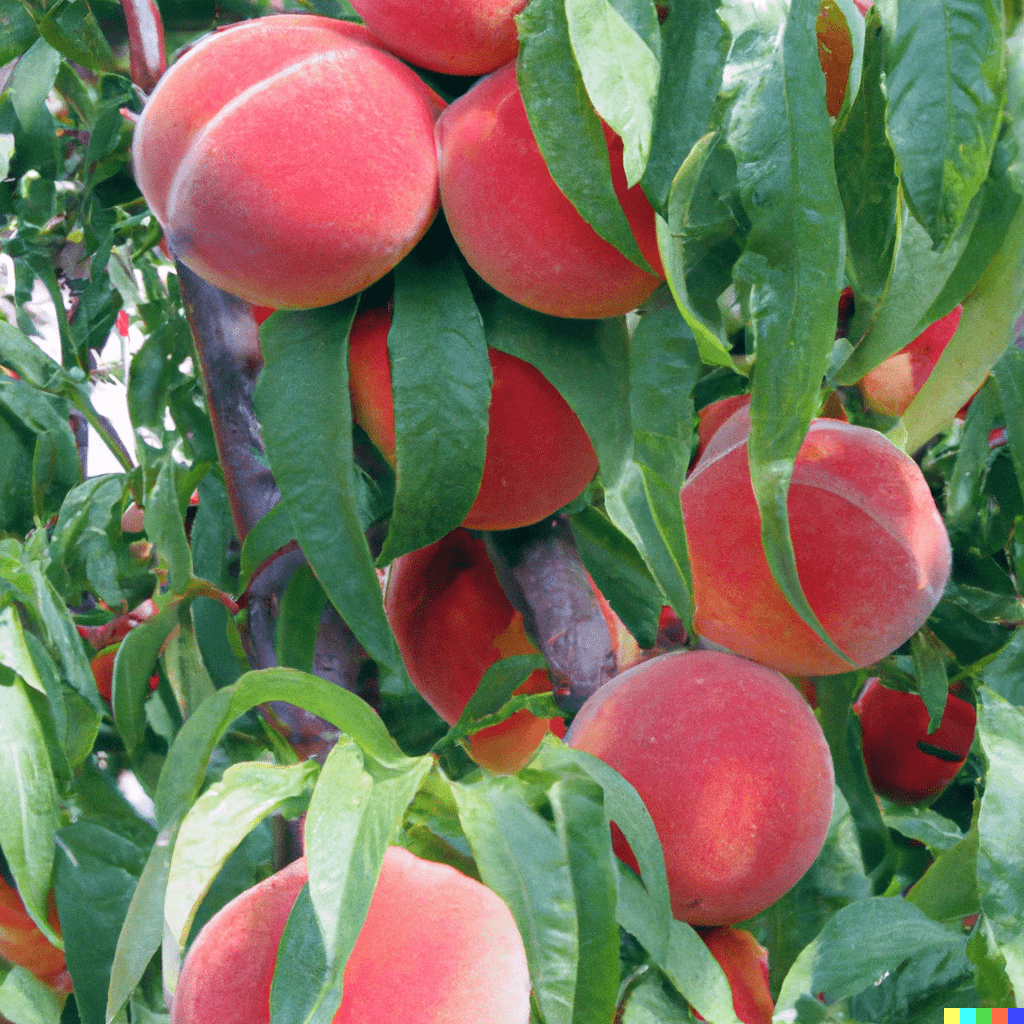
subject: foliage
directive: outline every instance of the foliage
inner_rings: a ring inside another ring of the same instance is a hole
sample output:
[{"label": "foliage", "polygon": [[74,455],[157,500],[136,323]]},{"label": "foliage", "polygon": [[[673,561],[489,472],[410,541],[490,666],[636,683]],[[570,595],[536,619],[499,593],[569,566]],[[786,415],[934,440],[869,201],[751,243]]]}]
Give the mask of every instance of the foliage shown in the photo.
[{"label": "foliage", "polygon": [[[355,299],[321,310],[275,313],[259,333],[264,362],[254,400],[266,451],[245,454],[270,470],[281,501],[243,532],[232,519],[235,477],[215,438],[216,417],[182,299],[188,279],[159,249],[161,233],[130,176],[129,141],[141,101],[129,78],[124,17],[112,0],[0,0],[0,62],[16,61],[0,96],[0,238],[13,275],[0,326],[0,363],[19,377],[0,380],[0,837],[5,866],[38,926],[54,940],[45,901],[54,888],[74,995],[63,1006],[21,969],[0,970],[0,1014],[16,1024],[165,1020],[184,949],[201,922],[279,863],[287,824],[304,814],[311,886],[282,943],[319,946],[317,986],[285,964],[274,985],[274,1022],[330,1020],[343,969],[389,841],[475,874],[508,902],[526,938],[538,1024],[691,1019],[687,1004],[717,1024],[734,1021],[724,977],[690,927],[671,920],[658,838],[634,790],[606,767],[549,739],[524,771],[504,778],[475,769],[411,687],[382,607],[377,569],[456,525],[476,490],[486,419],[466,407],[449,375],[411,375],[443,362],[451,335],[478,351],[487,343],[536,364],[577,412],[600,458],[598,480],[566,513],[587,568],[628,627],[649,646],[662,603],[688,622],[693,606],[678,494],[693,447],[695,410],[724,394],[751,391],[750,465],[769,559],[790,600],[815,625],[797,579],[784,501],[794,458],[809,423],[835,387],[850,419],[885,431],[921,462],[954,542],[954,574],[941,603],[915,639],[871,669],[816,681],[840,791],[826,847],[801,883],[747,926],[769,950],[778,1020],[933,1022],[942,1006],[1008,1005],[1024,991],[1024,777],[1024,358],[1018,317],[1024,309],[1024,36],[1017,7],[992,0],[880,0],[863,20],[850,0],[836,0],[852,29],[855,60],[844,108],[830,121],[814,35],[817,1],[674,0],[662,25],[650,0],[533,0],[520,18],[519,82],[552,175],[598,232],[637,259],[610,185],[593,107],[625,137],[628,172],[656,206],[667,283],[630,323],[567,321],[530,312],[493,293],[463,265],[441,223],[395,276],[395,344],[407,350],[397,448],[416,473],[394,479],[350,425],[346,352]],[[961,683],[979,708],[977,744],[953,786],[930,807],[900,808],[875,798],[866,779],[851,702],[869,674],[940,707],[948,684]],[[885,420],[863,408],[854,383],[958,302],[965,307],[959,331],[902,421]],[[132,459],[92,401],[94,383],[124,370],[95,360],[123,310],[143,340],[126,379],[136,454]],[[379,716],[356,696],[310,673],[325,605],[351,628],[359,661],[377,674]],[[160,610],[120,644],[110,708],[99,697],[78,625],[100,624],[152,596]],[[283,595],[273,643],[281,668],[258,663],[256,582],[298,546],[310,566]],[[163,0],[170,51],[223,20],[269,15],[264,1],[187,5]],[[306,760],[281,738],[288,724],[254,711],[271,700],[317,715],[342,738],[318,760]],[[517,709],[510,678],[486,681],[458,738]],[[83,477],[73,427],[87,421],[120,461],[121,473]],[[59,357],[44,354],[27,307],[41,286],[56,311]],[[467,456],[449,461],[415,425],[442,407]],[[643,883],[611,857],[609,820],[624,830],[642,866]],[[847,281],[859,292],[850,331],[836,339],[836,304]],[[346,3],[290,0],[284,8],[353,17]],[[121,530],[130,502],[145,508],[145,532]],[[470,83],[434,80],[451,97]],[[962,422],[953,415],[980,388]]]}]

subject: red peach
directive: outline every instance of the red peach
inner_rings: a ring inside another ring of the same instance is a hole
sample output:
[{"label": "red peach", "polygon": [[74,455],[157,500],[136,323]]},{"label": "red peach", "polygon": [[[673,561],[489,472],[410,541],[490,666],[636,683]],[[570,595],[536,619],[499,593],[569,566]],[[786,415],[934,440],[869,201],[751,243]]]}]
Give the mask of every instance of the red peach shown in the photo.
[{"label": "red peach", "polygon": [[853,54],[850,32],[845,17],[835,0],[824,0],[816,23],[818,55],[826,81],[826,103],[829,116],[834,118],[840,112],[845,96]]},{"label": "red peach", "polygon": [[931,373],[958,326],[962,315],[962,306],[958,305],[948,314],[932,324],[901,350],[879,364],[859,381],[858,386],[868,406],[874,411],[897,417],[902,416]]},{"label": "red peach", "polygon": [[[434,544],[402,556],[392,562],[385,598],[385,609],[413,683],[438,714],[451,725],[457,721],[488,667],[503,657],[538,652],[526,634],[522,615],[513,608],[501,587],[483,542],[460,528]],[[476,733],[469,742],[470,752],[477,762],[495,772],[515,772],[529,761],[554,720],[540,719],[521,710],[503,722]],[[516,693],[539,693],[551,690],[552,684],[545,670],[534,671]]]},{"label": "red peach", "polygon": [[[537,523],[575,498],[588,484],[598,469],[597,455],[582,425],[560,394],[535,367],[515,357],[491,348],[489,354],[494,381],[489,412],[489,427],[484,467],[479,492],[462,525],[477,530],[504,530]],[[395,432],[387,338],[391,317],[384,306],[359,312],[350,334],[350,387],[354,418],[393,467],[396,463]]]},{"label": "red peach", "polygon": [[[40,980],[59,991],[71,992],[70,978],[66,970],[64,953],[49,942],[29,915],[18,892],[0,877],[0,956],[9,963],[26,968]],[[52,891],[48,900],[48,922],[60,934],[60,927]]]},{"label": "red peach", "polygon": [[[750,918],[780,898],[808,869],[822,847],[830,820],[833,796],[833,770],[828,745],[813,713],[794,686],[780,674],[734,655],[707,651],[671,653],[642,663],[614,678],[587,700],[567,731],[566,744],[598,756],[634,785],[652,817],[663,849],[673,912],[678,919],[699,925],[730,924]],[[635,868],[636,861],[620,833],[613,838],[617,855]]]},{"label": "red peach", "polygon": [[492,286],[516,302],[535,310],[562,317],[601,318],[621,315],[642,303],[664,279],[657,247],[654,212],[638,184],[627,191],[620,139],[605,126],[613,183],[639,247],[657,274],[642,270],[600,237],[578,212],[554,182],[530,128],[516,78],[514,62],[481,79],[443,112],[436,125],[442,206],[456,242],[473,269]]},{"label": "red peach", "polygon": [[[462,1024],[527,1024],[530,1016],[530,981],[522,939],[509,909],[492,890],[447,865],[426,861],[399,847],[388,848],[366,918],[345,969],[343,1003],[333,1018],[334,1024]],[[280,942],[289,913],[308,875],[303,858],[240,895],[210,919],[192,944],[182,970],[172,1006],[171,1024],[269,1024],[270,990]]]},{"label": "red peach", "polygon": [[433,126],[443,102],[362,26],[318,16],[278,15],[243,22],[205,37],[169,69],[148,101],[134,131],[133,164],[137,183],[169,238],[175,255],[208,281],[257,305],[298,308],[326,305],[355,294],[390,271],[423,235],[438,210],[437,171]]},{"label": "red peach", "polygon": [[[725,973],[732,992],[734,1012],[743,1024],[772,1024],[774,1006],[769,987],[768,951],[747,931],[723,926],[699,931],[700,936]],[[698,1019],[705,1019],[697,1014]]]},{"label": "red peach", "polygon": [[948,694],[942,720],[934,733],[928,733],[929,714],[922,698],[917,694],[897,691],[887,688],[876,678],[871,678],[853,707],[860,719],[863,751],[868,774],[875,792],[903,805],[936,797],[951,782],[965,762],[973,742],[976,724],[976,712],[971,704],[952,693]]},{"label": "red peach", "polygon": [[398,0],[355,0],[353,6],[366,25],[391,52],[417,66],[450,75],[477,76],[493,71],[515,58],[519,48],[515,17],[526,5],[526,0],[437,0],[412,4]]},{"label": "red peach", "polygon": [[[814,420],[796,459],[788,499],[789,520],[799,578],[808,602],[828,634],[856,667],[869,665],[894,651],[923,624],[942,596],[951,568],[951,549],[945,528],[923,475],[915,463],[878,432],[834,419]],[[710,641],[790,675],[825,675],[850,670],[850,664],[830,650],[790,606],[771,573],[762,548],[759,514],[750,480],[747,449],[751,413],[746,409],[738,411],[717,431],[680,492],[693,577],[696,631]]]}]

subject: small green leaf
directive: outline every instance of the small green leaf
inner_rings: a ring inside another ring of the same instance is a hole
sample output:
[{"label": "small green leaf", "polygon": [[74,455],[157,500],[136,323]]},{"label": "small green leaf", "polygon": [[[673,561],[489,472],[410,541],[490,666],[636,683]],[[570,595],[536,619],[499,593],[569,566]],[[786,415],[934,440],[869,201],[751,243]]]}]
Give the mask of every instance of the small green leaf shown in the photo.
[{"label": "small green leaf", "polygon": [[[660,65],[657,54],[609,0],[566,0],[565,9],[569,35],[575,58],[591,101],[598,114],[622,138],[624,145],[623,162],[626,174],[627,185],[631,187],[639,181],[645,169],[652,142],[654,106],[660,74]],[[652,5],[647,6],[656,27],[656,16]]]},{"label": "small green leaf", "polygon": [[[594,110],[572,51],[565,5],[561,0],[535,0],[515,18],[520,42],[516,68],[518,83],[531,128],[554,181],[594,230],[640,268],[650,269],[640,250],[612,185],[608,151],[598,114]],[[572,122],[574,130],[566,133],[561,126]]]},{"label": "small green leaf", "polygon": [[1006,972],[1015,990],[1024,992],[1024,936],[1018,924],[1024,911],[1024,849],[1020,842],[1020,822],[1024,820],[1024,714],[984,686],[980,693],[978,736],[988,765],[978,824],[979,838],[977,878],[982,910],[990,924],[996,945],[1006,962]]}]

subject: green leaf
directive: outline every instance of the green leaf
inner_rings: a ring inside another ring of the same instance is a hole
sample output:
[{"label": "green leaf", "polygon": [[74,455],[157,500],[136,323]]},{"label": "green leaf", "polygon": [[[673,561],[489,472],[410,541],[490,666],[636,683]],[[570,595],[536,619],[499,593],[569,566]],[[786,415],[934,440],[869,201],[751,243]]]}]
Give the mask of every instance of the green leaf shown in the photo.
[{"label": "green leaf", "polygon": [[683,158],[707,131],[713,103],[722,82],[722,74],[731,40],[729,33],[720,19],[716,0],[693,0],[684,6],[678,4],[670,10],[662,30],[662,56],[650,153],[641,183],[655,210],[663,217],[667,217],[670,190]]},{"label": "green leaf", "polygon": [[1024,909],[1024,850],[1020,842],[1020,823],[1024,818],[1024,712],[1008,704],[986,686],[980,690],[978,737],[988,765],[978,824],[979,838],[977,878],[982,910],[990,923],[996,946],[1006,961],[1006,972],[1016,992],[1024,991],[1024,935],[1018,925]]},{"label": "green leaf", "polygon": [[[644,270],[650,268],[640,251],[612,185],[608,152],[598,115],[594,111],[572,51],[565,5],[561,0],[535,0],[516,17],[520,47],[515,70],[531,129],[555,183],[598,234]],[[562,125],[573,124],[572,132],[564,131]]]},{"label": "green leaf", "polygon": [[736,157],[740,197],[751,224],[746,247],[733,272],[748,311],[756,355],[751,402],[751,428],[748,448],[751,480],[761,517],[765,554],[772,573],[791,605],[823,641],[839,653],[809,606],[801,588],[789,535],[787,497],[793,462],[818,406],[820,388],[834,343],[836,316],[843,264],[843,215],[835,177],[830,126],[825,108],[823,78],[817,58],[816,19],[821,6],[812,0],[795,0],[780,36],[777,30],[757,36],[730,59],[745,68],[727,122],[727,141]]},{"label": "green leaf", "polygon": [[856,830],[865,872],[871,878],[875,893],[885,891],[892,877],[895,864],[895,852],[889,832],[867,775],[862,749],[859,719],[852,709],[853,700],[863,681],[863,673],[850,673],[817,679],[818,717],[831,751],[837,785],[848,803]]},{"label": "green leaf", "polygon": [[880,300],[875,308],[865,303],[858,309],[851,327],[851,340],[859,341],[836,378],[840,384],[852,384],[884,360],[907,345],[928,325],[923,319],[955,269],[969,241],[980,210],[979,203],[973,206],[956,234],[940,252],[935,251],[924,229],[904,208],[899,210],[894,259],[890,276]]},{"label": "green leaf", "polygon": [[958,923],[967,915],[978,913],[980,909],[976,867],[979,844],[978,828],[976,819],[969,833],[961,842],[939,854],[925,873],[911,888],[906,895],[907,901],[921,909],[931,920]]},{"label": "green leaf", "polygon": [[0,817],[0,843],[21,897],[34,922],[49,939],[59,945],[61,941],[47,920],[47,900],[50,888],[54,853],[54,837],[59,825],[56,785],[44,729],[25,683],[8,669],[0,667],[0,804],[6,809]]},{"label": "green leaf", "polygon": [[927,918],[922,911],[898,897],[875,897],[853,903],[841,909],[827,922],[815,942],[811,994],[824,993],[829,1001],[854,995],[890,976],[912,969],[916,959],[938,954],[942,961],[968,974],[970,968],[965,956],[966,938]]},{"label": "green leaf", "polygon": [[15,140],[14,164],[19,175],[31,168],[51,178],[56,177],[58,165],[56,122],[44,103],[54,84],[61,61],[59,53],[42,38],[38,38],[21,56],[4,88],[0,105],[0,132],[13,133]]},{"label": "green leaf", "polygon": [[145,867],[120,936],[112,970],[106,1018],[111,1023],[128,1000],[164,937],[162,919],[170,864],[178,827],[203,787],[210,758],[219,739],[233,721],[262,702],[281,701],[292,703],[328,721],[384,765],[403,764],[406,760],[380,719],[360,698],[323,679],[289,669],[278,668],[248,672],[232,685],[219,690],[195,711],[178,733],[162,767],[155,799],[156,819],[162,830]]},{"label": "green leaf", "polygon": [[40,35],[65,57],[94,71],[119,71],[116,60],[88,4],[68,3],[55,5],[49,12],[36,15],[31,9]]},{"label": "green leaf", "polygon": [[364,921],[385,854],[409,806],[434,763],[431,757],[405,759],[399,764],[384,765],[352,743],[338,743],[328,756],[307,814],[305,830],[309,871],[309,890],[324,945],[326,963],[330,968],[321,986],[309,989],[300,1019],[330,1024],[341,1002],[343,970]]},{"label": "green leaf", "polygon": [[314,761],[285,766],[250,762],[228,766],[220,780],[202,794],[182,821],[171,858],[164,912],[165,928],[170,941],[164,941],[163,985],[172,996],[176,987],[180,961],[197,912],[211,885],[230,855],[248,833],[271,813],[293,814],[303,808],[319,773],[319,767]]},{"label": "green leaf", "polygon": [[917,691],[924,701],[929,714],[929,732],[934,732],[941,722],[946,705],[949,687],[942,651],[932,637],[925,630],[920,630],[911,637],[911,648],[914,661]]},{"label": "green leaf", "polygon": [[168,561],[168,583],[172,594],[183,594],[192,574],[192,561],[190,549],[184,526],[184,510],[179,499],[174,461],[169,458],[163,461],[154,486],[149,496],[145,511],[145,526],[147,535],[155,543],[159,555]]},{"label": "green leaf", "polygon": [[[628,187],[636,184],[643,174],[651,147],[655,98],[657,94],[660,72],[659,56],[610,0],[566,0],[565,12],[572,49],[590,99],[597,113],[622,138],[624,146],[623,160]],[[653,38],[658,39],[656,14],[652,3],[643,6],[653,24]]]},{"label": "green leaf", "polygon": [[641,647],[651,647],[656,643],[661,609],[664,603],[664,598],[637,548],[627,536],[593,507],[589,506],[569,518],[573,537],[583,563],[598,589]]},{"label": "green leaf", "polygon": [[668,284],[678,308],[693,332],[703,361],[709,364],[741,371],[729,348],[728,325],[720,303],[722,295],[732,283],[733,269],[746,241],[749,226],[735,194],[738,186],[735,157],[725,144],[721,133],[710,131],[696,141],[672,180],[666,203],[665,217],[656,220],[658,242]]},{"label": "green leaf", "polygon": [[[67,965],[74,987],[75,999],[82,1024],[103,1024],[111,969],[119,936],[133,895],[147,859],[148,847],[138,839],[120,833],[94,820],[83,819],[62,828],[58,834],[54,881],[56,904],[62,927]],[[159,912],[154,921],[159,924]]]},{"label": "green leaf", "polygon": [[259,567],[281,549],[296,539],[295,534],[287,508],[283,503],[278,503],[261,517],[243,541],[240,559],[239,589],[243,591],[248,587],[253,575]]},{"label": "green leaf", "polygon": [[1011,704],[1018,707],[1024,706],[1024,630],[1017,629],[1012,639],[995,658],[986,665],[981,674],[983,682]]},{"label": "green leaf", "polygon": [[0,1014],[12,1024],[59,1024],[61,1017],[61,1006],[56,992],[24,968],[15,966],[11,969],[0,983]]},{"label": "green leaf", "polygon": [[880,27],[877,11],[868,12],[861,87],[835,144],[835,161],[838,185],[844,208],[847,240],[846,267],[858,306],[865,309],[875,306],[882,296],[890,273],[896,236],[896,221],[898,206],[898,180],[893,152],[886,131],[883,81],[887,39]]},{"label": "green leaf", "polygon": [[607,1020],[614,1015],[618,991],[619,931],[616,919],[617,893],[617,862],[612,851],[610,826],[604,807],[602,788],[582,771],[575,775],[567,773],[547,790],[554,818],[556,832],[566,851],[579,929],[578,961],[572,1019],[579,1024]]},{"label": "green leaf", "polygon": [[997,386],[1004,416],[1010,452],[1013,462],[1018,484],[1024,483],[1024,349],[1015,346],[1008,348],[992,368],[992,374]]},{"label": "green leaf", "polygon": [[963,313],[958,329],[940,357],[935,367],[902,418],[907,431],[907,450],[914,451],[936,433],[946,428],[956,412],[978,388],[1013,338],[1012,326],[1024,304],[1024,206],[1020,206],[1014,217],[999,253],[988,266],[978,283],[963,303]]},{"label": "green leaf", "polygon": [[33,21],[20,0],[0,0],[0,18],[4,27],[4,31],[0,48],[0,65],[6,65],[27,49],[39,35]]},{"label": "green leaf", "polygon": [[430,248],[422,243],[395,270],[394,314],[388,339],[395,421],[397,480],[393,515],[378,564],[386,565],[399,555],[431,544],[461,524],[477,495],[484,466],[492,377],[482,320],[450,240],[447,245]]},{"label": "green leaf", "polygon": [[298,567],[291,577],[281,599],[275,629],[275,652],[278,665],[307,672],[313,671],[316,644],[322,613],[326,605],[326,594],[307,563]]},{"label": "green leaf", "polygon": [[8,606],[0,610],[0,664],[10,669],[27,684],[42,693],[46,693],[46,688],[40,676],[27,642],[21,620],[13,606]]},{"label": "green leaf", "polygon": [[580,938],[572,873],[565,845],[531,803],[542,795],[522,776],[487,776],[472,784],[451,783],[460,820],[484,883],[501,897],[512,911],[524,943],[534,995],[547,1024],[568,1024],[574,1020],[574,1003],[577,985]]},{"label": "green leaf", "polygon": [[895,7],[895,18],[883,8],[883,21],[890,37],[886,73],[889,134],[911,210],[937,248],[946,246],[963,221],[972,201],[988,171],[1004,101],[1005,54],[1002,4],[995,0],[964,3],[959,0],[905,0]]},{"label": "green leaf", "polygon": [[379,582],[358,515],[352,463],[352,428],[348,387],[348,333],[355,310],[355,299],[334,306],[274,316],[261,331],[261,346],[265,362],[254,397],[271,467],[303,552],[335,608],[385,676],[408,677],[384,611]]}]

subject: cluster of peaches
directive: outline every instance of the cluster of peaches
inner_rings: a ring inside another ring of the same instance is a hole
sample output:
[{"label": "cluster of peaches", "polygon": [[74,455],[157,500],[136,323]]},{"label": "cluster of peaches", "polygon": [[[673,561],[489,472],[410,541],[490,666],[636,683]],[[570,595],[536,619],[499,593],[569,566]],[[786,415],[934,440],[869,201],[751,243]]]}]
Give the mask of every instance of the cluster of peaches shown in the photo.
[{"label": "cluster of peaches", "polygon": [[[517,3],[398,4],[397,0],[357,0],[364,26],[319,17],[282,15],[247,22],[208,36],[175,62],[149,100],[137,126],[133,151],[135,175],[176,256],[211,283],[259,307],[306,308],[340,302],[382,279],[412,250],[441,210],[466,263],[489,285],[527,308],[562,317],[615,318],[641,305],[662,282],[653,211],[639,187],[626,188],[621,140],[605,129],[614,186],[647,266],[633,264],[593,231],[554,184],[531,131],[515,75]],[[749,934],[731,929],[780,898],[808,869],[823,845],[832,812],[834,778],[828,743],[793,677],[819,677],[869,666],[896,650],[921,627],[942,596],[952,566],[949,540],[927,485],[916,463],[877,432],[829,417],[814,420],[797,459],[789,492],[789,519],[799,575],[808,603],[840,653],[822,641],[785,599],[764,557],[746,453],[751,417],[743,399],[702,414],[702,444],[680,496],[694,585],[694,629],[708,648],[645,656],[608,608],[605,613],[621,671],[581,708],[564,742],[605,760],[635,786],[652,815],[664,852],[674,915],[698,928],[733,982],[737,1014],[746,1022],[771,1020],[763,953]],[[506,597],[478,531],[505,530],[540,522],[577,497],[599,469],[592,444],[570,407],[538,370],[517,358],[490,350],[494,378],[485,464],[479,494],[461,529],[391,565],[384,604],[413,682],[440,715],[454,725],[487,668],[502,657],[535,651],[522,617]],[[395,848],[388,854],[365,926],[346,971],[345,1001],[334,1020],[481,1021],[526,1024],[530,1017],[528,973],[515,923],[500,900],[474,880]],[[188,955],[174,1004],[173,1021],[266,1021],[277,939],[305,877],[302,861],[237,899],[208,924]],[[396,457],[387,344],[391,313],[386,304],[361,308],[350,333],[350,372],[353,416],[392,465]],[[487,770],[512,773],[527,764],[546,734],[564,724],[522,711],[470,738],[468,751]],[[445,75],[482,77],[448,106],[408,64]],[[844,77],[827,77],[829,110],[843,100]],[[945,758],[947,782],[967,754],[959,735],[955,758]],[[858,710],[867,725],[880,698],[866,693]],[[523,692],[550,690],[548,674],[537,671]],[[615,834],[615,852],[635,866],[624,837]],[[416,1006],[396,1004],[404,991],[415,992]],[[903,800],[934,795],[903,787]],[[414,987],[399,980],[406,969],[420,980]]]}]

